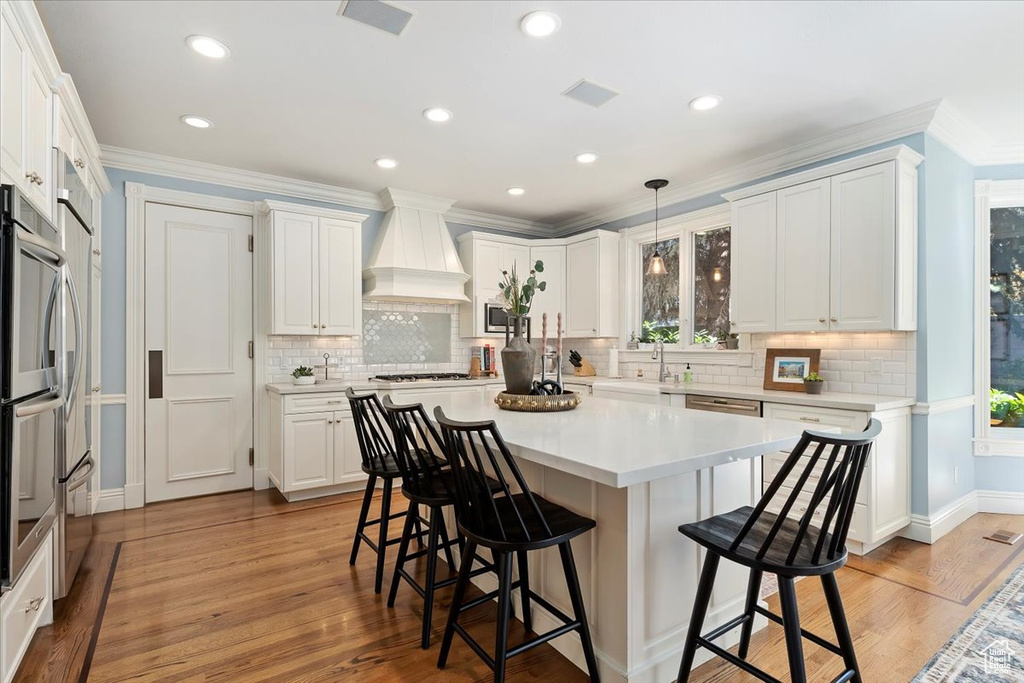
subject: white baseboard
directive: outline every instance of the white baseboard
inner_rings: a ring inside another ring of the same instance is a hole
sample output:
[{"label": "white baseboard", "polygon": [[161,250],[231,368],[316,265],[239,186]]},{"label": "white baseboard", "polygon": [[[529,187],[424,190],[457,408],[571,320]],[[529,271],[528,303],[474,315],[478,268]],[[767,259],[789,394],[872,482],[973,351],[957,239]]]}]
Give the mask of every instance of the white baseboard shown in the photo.
[{"label": "white baseboard", "polygon": [[977,490],[978,512],[1024,515],[1024,492],[1013,492]]},{"label": "white baseboard", "polygon": [[902,537],[928,544],[932,544],[978,512],[979,508],[977,492],[972,491],[942,508],[932,515],[911,515],[911,524],[899,533]]},{"label": "white baseboard", "polygon": [[268,469],[266,468],[254,468],[253,485],[253,490],[262,490],[270,488],[271,482]]},{"label": "white baseboard", "polygon": [[95,513],[101,513],[122,510],[125,508],[124,501],[124,488],[117,488],[115,489],[106,489],[100,491],[98,504]]},{"label": "white baseboard", "polygon": [[145,500],[144,484],[126,484],[123,489],[124,493],[124,509],[140,508],[144,506]]}]

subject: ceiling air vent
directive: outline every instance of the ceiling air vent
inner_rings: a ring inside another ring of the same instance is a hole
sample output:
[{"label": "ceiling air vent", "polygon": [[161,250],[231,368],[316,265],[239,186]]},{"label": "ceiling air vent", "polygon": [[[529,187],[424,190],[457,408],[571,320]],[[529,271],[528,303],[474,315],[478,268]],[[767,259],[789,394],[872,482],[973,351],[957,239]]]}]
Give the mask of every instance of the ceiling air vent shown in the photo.
[{"label": "ceiling air vent", "polygon": [[380,0],[343,0],[337,14],[397,36],[401,34],[408,24],[412,17],[412,13],[394,5]]},{"label": "ceiling air vent", "polygon": [[615,91],[582,78],[581,80],[562,93],[562,94],[570,98],[594,107],[599,107],[607,102],[619,94]]}]

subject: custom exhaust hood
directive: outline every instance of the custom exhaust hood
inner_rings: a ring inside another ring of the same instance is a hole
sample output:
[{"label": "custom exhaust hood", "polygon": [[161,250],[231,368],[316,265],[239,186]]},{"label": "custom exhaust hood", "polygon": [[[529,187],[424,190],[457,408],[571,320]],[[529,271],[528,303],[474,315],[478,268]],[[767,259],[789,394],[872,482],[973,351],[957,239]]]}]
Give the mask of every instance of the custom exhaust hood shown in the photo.
[{"label": "custom exhaust hood", "polygon": [[463,268],[443,215],[453,204],[452,200],[387,188],[380,195],[387,210],[367,267],[363,271],[363,294],[366,299],[430,302],[468,302],[464,285],[470,278]]}]

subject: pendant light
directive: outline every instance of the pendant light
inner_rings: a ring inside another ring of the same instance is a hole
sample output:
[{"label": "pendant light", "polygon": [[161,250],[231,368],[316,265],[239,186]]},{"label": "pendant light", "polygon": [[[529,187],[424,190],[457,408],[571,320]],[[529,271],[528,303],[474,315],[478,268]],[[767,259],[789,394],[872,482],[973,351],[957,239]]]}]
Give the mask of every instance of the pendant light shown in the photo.
[{"label": "pendant light", "polygon": [[658,229],[658,191],[668,185],[668,181],[663,179],[653,179],[646,182],[644,187],[655,190],[655,219],[655,226],[656,230],[655,241],[655,252],[649,264],[647,271],[647,275],[661,275],[666,273],[666,267],[659,250]]}]

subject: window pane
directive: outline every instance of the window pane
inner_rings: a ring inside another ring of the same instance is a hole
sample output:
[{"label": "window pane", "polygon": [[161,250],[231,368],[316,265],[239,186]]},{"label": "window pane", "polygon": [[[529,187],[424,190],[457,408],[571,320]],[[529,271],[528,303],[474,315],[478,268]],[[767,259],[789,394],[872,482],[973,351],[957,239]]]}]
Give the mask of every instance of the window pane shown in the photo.
[{"label": "window pane", "polygon": [[694,234],[694,287],[693,291],[694,313],[694,331],[695,341],[702,342],[709,335],[721,340],[727,336],[729,331],[730,299],[730,228],[726,227]]},{"label": "window pane", "polygon": [[1024,207],[991,209],[990,262],[990,338],[991,364],[990,368],[991,398],[990,403],[992,426],[1024,428]]},{"label": "window pane", "polygon": [[[680,308],[679,275],[680,258],[679,237],[650,243],[643,244],[641,249],[642,297],[641,305],[642,319],[642,341],[655,341],[660,340],[670,343],[679,342]],[[667,269],[665,273],[656,275],[648,275],[647,270],[657,248]]]}]

